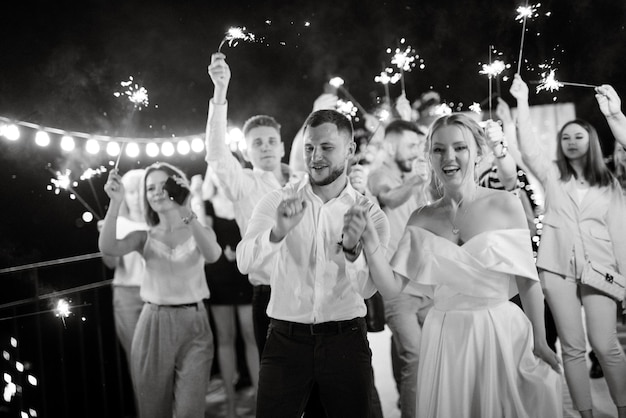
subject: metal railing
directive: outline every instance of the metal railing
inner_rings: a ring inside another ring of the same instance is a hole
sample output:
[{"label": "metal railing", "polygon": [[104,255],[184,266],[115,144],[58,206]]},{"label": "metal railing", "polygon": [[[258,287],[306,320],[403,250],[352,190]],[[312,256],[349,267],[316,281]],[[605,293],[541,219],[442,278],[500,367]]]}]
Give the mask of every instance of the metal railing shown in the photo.
[{"label": "metal railing", "polygon": [[[88,417],[125,417],[134,415],[133,394],[125,357],[116,338],[113,317],[110,272],[102,265],[99,252],[80,256],[10,268],[0,269],[0,281],[3,290],[0,294],[0,343],[3,398],[0,402],[0,416],[15,417],[83,418]],[[58,300],[69,301],[69,315],[57,310]]]}]

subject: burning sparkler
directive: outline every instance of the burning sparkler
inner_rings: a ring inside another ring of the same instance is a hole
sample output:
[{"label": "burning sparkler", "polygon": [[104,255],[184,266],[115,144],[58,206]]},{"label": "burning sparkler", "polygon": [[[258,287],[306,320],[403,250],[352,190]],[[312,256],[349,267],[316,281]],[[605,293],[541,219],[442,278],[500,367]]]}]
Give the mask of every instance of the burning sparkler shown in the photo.
[{"label": "burning sparkler", "polygon": [[[421,62],[420,68],[424,68],[423,58],[421,60],[415,49],[408,45],[403,49],[397,47],[393,53],[391,63],[397,67],[400,71],[400,78],[402,93],[405,94],[404,72],[409,72],[417,65],[417,61]],[[402,38],[399,43],[401,44],[405,44],[406,40]],[[392,53],[392,49],[388,48],[386,53]]]},{"label": "burning sparkler", "polygon": [[541,5],[541,3],[537,3],[536,5],[528,5],[528,0],[525,6],[519,6],[516,10],[518,14],[515,19],[522,22],[522,28],[520,48],[519,54],[518,61],[517,73],[520,74],[521,68],[523,50],[525,33],[526,29],[526,24],[527,20],[538,16],[537,10]]},{"label": "burning sparkler", "polygon": [[341,113],[347,116],[351,119],[353,119],[357,114],[358,109],[357,108],[353,103],[352,101],[346,101],[339,99],[336,104],[336,109]]},{"label": "burning sparkler", "polygon": [[129,80],[120,82],[120,85],[127,89],[122,92],[113,92],[114,96],[120,98],[118,97],[126,96],[136,109],[140,110],[144,107],[147,107],[149,103],[148,91],[143,86],[139,86],[134,80],[133,76],[129,76]]},{"label": "burning sparkler", "polygon": [[344,86],[344,80],[340,77],[333,77],[328,82],[331,86],[342,92],[357,108],[362,114],[367,114],[367,111],[358,102],[348,91]]},{"label": "burning sparkler", "polygon": [[66,169],[64,173],[57,171],[53,171],[51,167],[47,165],[47,169],[56,177],[50,179],[51,185],[48,185],[47,189],[51,191],[53,190],[56,195],[60,194],[61,189],[70,192],[70,198],[79,200],[88,211],[92,213],[97,220],[101,220],[103,218],[95,212],[87,202],[86,202],[74,188],[79,184],[76,182],[71,180],[71,170]]},{"label": "burning sparkler", "polygon": [[229,47],[236,46],[239,40],[249,42],[253,42],[257,39],[254,34],[246,31],[246,27],[230,27],[227,31],[224,37],[220,43],[218,48],[218,52],[220,52],[224,44],[228,43]]},{"label": "burning sparkler", "polygon": [[470,111],[471,111],[481,115],[482,111],[480,104],[476,102],[473,102],[469,107]]},{"label": "burning sparkler", "polygon": [[591,88],[595,89],[597,86],[589,84],[582,83],[566,82],[558,81],[555,75],[556,69],[550,69],[550,72],[542,72],[542,79],[538,83],[536,90],[537,93],[543,90],[551,92],[558,91],[561,87],[566,86],[582,87],[587,88]]}]

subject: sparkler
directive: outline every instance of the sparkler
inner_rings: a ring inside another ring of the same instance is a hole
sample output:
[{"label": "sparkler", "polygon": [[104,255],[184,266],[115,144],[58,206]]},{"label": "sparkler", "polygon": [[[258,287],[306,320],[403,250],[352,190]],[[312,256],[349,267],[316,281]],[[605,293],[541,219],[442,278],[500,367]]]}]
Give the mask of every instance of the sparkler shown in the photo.
[{"label": "sparkler", "polygon": [[239,40],[250,42],[254,42],[256,39],[254,34],[246,31],[246,27],[230,27],[227,31],[224,37],[220,43],[218,48],[218,52],[220,52],[224,44],[228,43],[229,47],[236,46]]},{"label": "sparkler", "polygon": [[336,104],[336,109],[341,113],[347,116],[351,119],[355,117],[356,117],[357,112],[358,110],[356,106],[354,105],[352,101],[346,101],[339,99]]},{"label": "sparkler", "polygon": [[[415,50],[409,45],[403,50],[399,47],[395,48],[394,54],[390,62],[395,65],[400,71],[400,78],[402,94],[405,94],[405,89],[404,72],[410,72],[416,65],[416,60],[419,59],[419,55],[417,55]],[[406,39],[402,38],[400,41],[400,44],[404,44]],[[386,52],[391,53],[391,48],[388,48]]]},{"label": "sparkler", "polygon": [[366,114],[368,113],[348,91],[344,86],[344,80],[340,77],[332,77],[328,83],[335,88],[343,93],[357,108],[361,113]]},{"label": "sparkler", "polygon": [[478,114],[482,114],[482,110],[480,104],[476,102],[473,102],[469,107],[470,111],[472,111]]},{"label": "sparkler", "polygon": [[520,48],[519,54],[518,61],[517,73],[520,74],[521,68],[523,50],[526,27],[527,20],[538,16],[537,10],[541,5],[541,3],[537,3],[536,5],[529,5],[527,0],[525,6],[519,6],[516,10],[518,14],[515,19],[522,22],[522,28]]},{"label": "sparkler", "polygon": [[378,75],[373,78],[375,82],[383,84],[385,92],[385,96],[388,103],[391,103],[389,88],[389,83],[394,84],[401,79],[401,75],[398,73],[394,73],[393,69],[386,67],[386,69],[383,62],[383,71]]},{"label": "sparkler", "polygon": [[542,79],[538,82],[534,81],[533,84],[537,83],[536,91],[537,93],[543,90],[551,92],[558,91],[561,87],[566,86],[580,87],[587,88],[591,88],[595,89],[597,86],[591,84],[570,82],[566,82],[558,81],[555,76],[555,69],[549,69],[551,71],[542,73]]},{"label": "sparkler", "polygon": [[143,107],[147,107],[149,103],[148,91],[142,86],[140,86],[134,82],[133,76],[129,76],[129,80],[120,82],[121,86],[126,88],[126,90],[122,92],[115,92],[112,94],[116,97],[126,96],[131,103],[133,103],[135,109],[141,110]]},{"label": "sparkler", "polygon": [[[76,182],[72,182],[71,177],[71,171],[68,169],[66,169],[65,173],[57,172],[53,171],[50,166],[47,166],[48,171],[50,171],[55,177],[50,180],[52,184],[55,188],[54,193],[58,195],[61,189],[66,190],[72,194],[75,198],[79,200],[88,211],[92,213],[97,220],[101,220],[103,218],[95,212],[91,207],[78,193],[74,188],[77,184]],[[52,186],[48,185],[48,190],[52,190]]]},{"label": "sparkler", "polygon": [[118,155],[114,166],[114,170],[118,170],[119,163],[125,147],[126,143],[127,142],[123,142],[121,146],[120,151]]}]

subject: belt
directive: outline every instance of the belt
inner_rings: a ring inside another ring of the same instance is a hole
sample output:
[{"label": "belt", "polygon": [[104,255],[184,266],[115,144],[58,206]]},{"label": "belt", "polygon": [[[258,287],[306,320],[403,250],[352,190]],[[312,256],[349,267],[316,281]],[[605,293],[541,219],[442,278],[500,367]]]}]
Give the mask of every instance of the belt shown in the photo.
[{"label": "belt", "polygon": [[334,321],[312,324],[308,324],[286,321],[270,318],[270,327],[287,334],[292,335],[336,335],[347,331],[356,329],[360,327],[365,327],[365,318],[356,318],[348,320],[338,321]]},{"label": "belt", "polygon": [[176,304],[172,305],[164,304],[156,304],[149,302],[145,302],[157,308],[195,308],[197,309],[202,302],[189,303],[185,304]]}]

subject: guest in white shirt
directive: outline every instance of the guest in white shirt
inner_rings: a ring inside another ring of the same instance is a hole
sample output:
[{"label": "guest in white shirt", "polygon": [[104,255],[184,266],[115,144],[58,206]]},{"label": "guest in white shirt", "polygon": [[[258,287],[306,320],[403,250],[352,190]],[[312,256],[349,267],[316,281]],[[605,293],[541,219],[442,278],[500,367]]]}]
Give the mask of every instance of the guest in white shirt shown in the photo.
[{"label": "guest in white shirt", "polygon": [[[214,53],[208,71],[215,87],[213,97],[209,102],[209,110],[206,131],[206,161],[221,183],[227,197],[233,202],[235,219],[242,234],[246,231],[254,207],[266,193],[282,188],[292,177],[289,167],[280,162],[285,153],[280,131],[280,126],[274,118],[266,115],[257,115],[252,117],[244,124],[243,131],[247,145],[243,156],[252,165],[252,169],[243,168],[226,144],[227,112],[228,105],[226,97],[231,75],[230,69],[222,53]],[[270,295],[269,277],[261,271],[254,271],[248,277],[253,287],[252,312],[255,337],[259,353],[262,353],[269,324],[269,319],[266,314],[266,310]]]},{"label": "guest in white shirt", "polygon": [[371,357],[364,318],[366,311],[364,300],[374,294],[376,287],[371,279],[360,241],[365,226],[366,212],[372,218],[383,248],[389,240],[389,225],[382,210],[352,188],[346,176],[348,165],[355,152],[352,123],[344,116],[333,110],[319,110],[310,115],[304,125],[304,151],[309,176],[298,183],[269,193],[256,206],[244,237],[237,249],[238,266],[243,273],[260,273],[270,278],[272,293],[267,312],[272,321],[262,358],[257,401],[257,417],[300,417],[313,387],[317,384],[322,404],[329,417],[365,417],[369,416],[372,385]]}]

